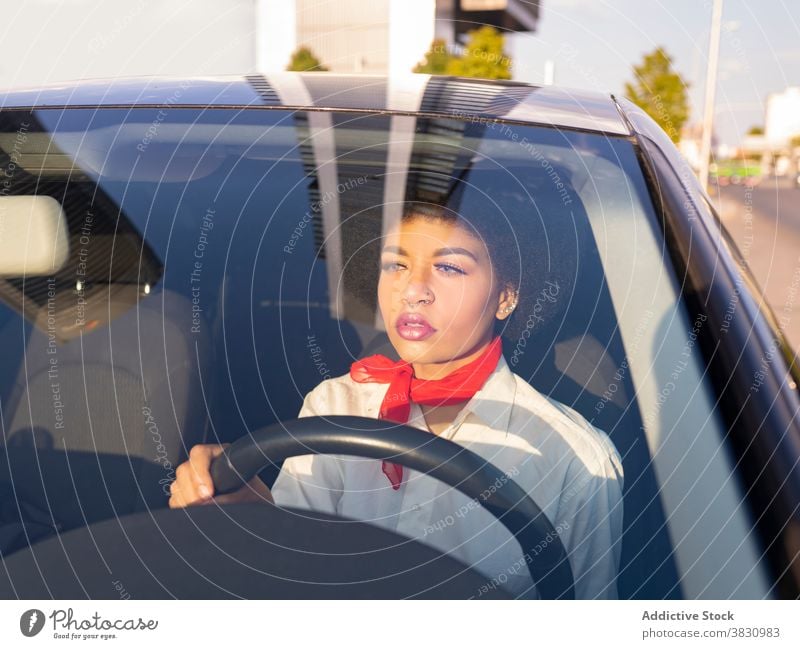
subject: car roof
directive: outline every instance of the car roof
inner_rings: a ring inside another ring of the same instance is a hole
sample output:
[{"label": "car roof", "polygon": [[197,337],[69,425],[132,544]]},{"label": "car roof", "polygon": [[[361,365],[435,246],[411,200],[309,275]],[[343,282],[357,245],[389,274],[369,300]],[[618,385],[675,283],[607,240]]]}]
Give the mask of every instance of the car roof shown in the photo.
[{"label": "car roof", "polygon": [[487,80],[417,74],[398,76],[354,75],[313,72],[280,72],[271,74],[189,77],[170,77],[148,76],[70,81],[36,87],[0,90],[0,108],[127,107],[133,106],[168,107],[175,106],[289,108],[442,115],[466,119],[482,119],[545,125],[620,135],[631,135],[628,126],[621,116],[613,97],[609,94],[500,80]]}]

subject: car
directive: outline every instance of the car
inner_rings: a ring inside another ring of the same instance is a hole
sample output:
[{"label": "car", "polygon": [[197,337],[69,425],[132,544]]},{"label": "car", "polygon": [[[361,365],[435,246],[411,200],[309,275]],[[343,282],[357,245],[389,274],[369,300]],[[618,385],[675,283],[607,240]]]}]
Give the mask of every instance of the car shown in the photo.
[{"label": "car", "polygon": [[449,441],[364,418],[297,417],[305,394],[321,382],[346,373],[354,359],[391,351],[375,302],[377,241],[408,200],[442,202],[511,219],[533,235],[510,254],[541,261],[541,274],[526,280],[544,288],[503,344],[509,367],[537,390],[574,410],[611,437],[624,466],[624,523],[618,589],[620,599],[793,598],[800,596],[800,429],[797,359],[712,203],[669,138],[642,110],[620,96],[515,82],[422,75],[391,77],[321,73],[284,73],[198,78],[137,78],[83,81],[0,92],[0,400],[3,433],[0,595],[5,598],[193,598],[508,598],[502,585],[424,543],[362,521],[259,503],[167,508],[176,468],[197,443],[233,443],[212,468],[217,487],[229,491],[256,474],[270,485],[285,458],[308,452],[390,457],[464,492],[504,523],[525,549],[549,532],[553,541],[527,565],[543,598],[574,596],[568,553],[539,506],[511,479]]}]

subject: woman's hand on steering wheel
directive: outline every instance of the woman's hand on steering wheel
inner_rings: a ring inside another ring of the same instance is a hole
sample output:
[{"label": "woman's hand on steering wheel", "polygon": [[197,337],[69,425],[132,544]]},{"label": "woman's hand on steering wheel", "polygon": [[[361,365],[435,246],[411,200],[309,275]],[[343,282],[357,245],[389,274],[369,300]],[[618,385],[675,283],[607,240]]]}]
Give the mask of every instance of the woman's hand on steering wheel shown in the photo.
[{"label": "woman's hand on steering wheel", "polygon": [[189,459],[177,467],[175,480],[170,484],[169,508],[180,508],[195,505],[239,503],[246,502],[273,502],[270,490],[257,475],[239,489],[230,493],[214,496],[214,484],[210,474],[210,467],[213,460],[222,454],[230,444],[199,444],[190,449]]}]

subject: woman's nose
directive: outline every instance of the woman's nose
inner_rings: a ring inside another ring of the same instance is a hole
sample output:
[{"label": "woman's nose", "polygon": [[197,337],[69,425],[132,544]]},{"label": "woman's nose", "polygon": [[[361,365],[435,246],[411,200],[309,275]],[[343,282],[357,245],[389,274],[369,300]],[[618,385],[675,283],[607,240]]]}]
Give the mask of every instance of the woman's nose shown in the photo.
[{"label": "woman's nose", "polygon": [[430,304],[435,300],[434,295],[428,284],[426,277],[419,275],[412,275],[403,291],[403,299],[407,304],[412,305],[423,303]]}]

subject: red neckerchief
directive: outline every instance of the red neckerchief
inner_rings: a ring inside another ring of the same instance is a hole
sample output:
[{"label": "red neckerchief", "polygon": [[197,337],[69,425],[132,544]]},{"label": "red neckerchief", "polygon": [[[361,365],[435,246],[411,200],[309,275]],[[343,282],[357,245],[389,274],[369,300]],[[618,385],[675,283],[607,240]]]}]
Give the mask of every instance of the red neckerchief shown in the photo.
[{"label": "red neckerchief", "polygon": [[[410,414],[410,401],[423,405],[444,406],[468,401],[482,387],[489,375],[493,372],[502,353],[501,339],[497,335],[480,356],[438,380],[428,380],[416,378],[410,363],[403,361],[394,361],[382,355],[374,355],[351,364],[350,375],[353,380],[360,383],[390,383],[380,409],[379,418],[406,424]],[[382,469],[395,490],[399,489],[403,475],[402,466],[384,460]]]}]

